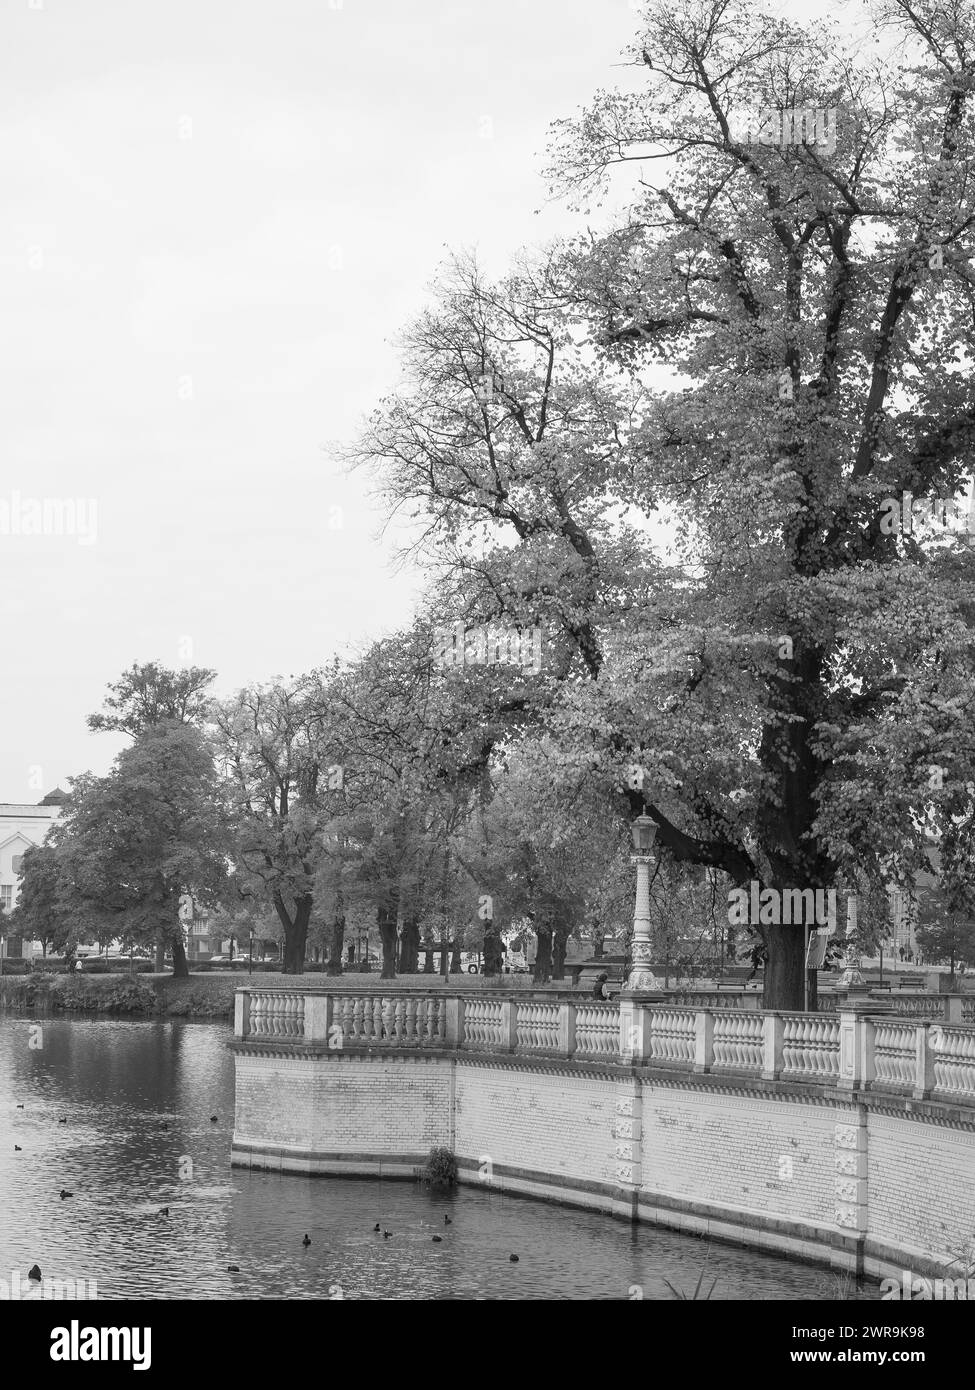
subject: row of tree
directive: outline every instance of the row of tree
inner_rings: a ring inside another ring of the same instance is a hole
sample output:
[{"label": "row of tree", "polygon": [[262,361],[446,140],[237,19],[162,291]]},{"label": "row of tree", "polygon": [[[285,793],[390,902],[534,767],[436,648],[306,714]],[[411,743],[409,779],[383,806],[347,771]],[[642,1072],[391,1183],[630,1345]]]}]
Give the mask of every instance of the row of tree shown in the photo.
[{"label": "row of tree", "polygon": [[104,711],[89,718],[90,728],[122,732],[130,741],[107,776],[74,778],[70,797],[44,845],[25,854],[16,929],[54,951],[71,951],[78,941],[114,941],[171,951],[175,974],[188,971],[178,905],[185,894],[212,914],[212,931],[229,936],[281,937],[285,972],[302,971],[310,934],[326,948],[329,971],[341,972],[346,930],[375,922],[383,947],[383,976],[416,970],[421,942],[448,936],[483,950],[488,974],[501,970],[502,937],[519,924],[537,939],[536,971],[543,980],[561,963],[570,931],[587,923],[598,940],[623,887],[618,829],[599,824],[592,796],[581,795],[560,825],[552,817],[552,800],[536,777],[543,765],[530,744],[473,778],[483,736],[477,698],[462,684],[441,681],[431,656],[430,635],[417,629],[405,637],[376,644],[361,662],[244,690],[225,702],[207,697],[215,673],[195,668],[172,672],[156,664],[134,666],[110,687]]}]

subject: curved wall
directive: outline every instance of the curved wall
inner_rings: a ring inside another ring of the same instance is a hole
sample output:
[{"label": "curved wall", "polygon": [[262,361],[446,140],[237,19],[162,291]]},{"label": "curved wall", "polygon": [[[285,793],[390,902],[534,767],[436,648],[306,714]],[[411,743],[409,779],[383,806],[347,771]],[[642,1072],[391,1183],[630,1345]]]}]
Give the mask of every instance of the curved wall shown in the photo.
[{"label": "curved wall", "polygon": [[623,1217],[784,1252],[868,1275],[959,1275],[950,1263],[971,1247],[975,1223],[975,1110],[938,1101],[738,1077],[484,1053],[335,1049],[281,1043],[235,1042],[237,1086],[233,1162],[238,1165],[312,1173],[414,1177],[435,1144],[453,1149],[464,1181],[598,1209]]}]

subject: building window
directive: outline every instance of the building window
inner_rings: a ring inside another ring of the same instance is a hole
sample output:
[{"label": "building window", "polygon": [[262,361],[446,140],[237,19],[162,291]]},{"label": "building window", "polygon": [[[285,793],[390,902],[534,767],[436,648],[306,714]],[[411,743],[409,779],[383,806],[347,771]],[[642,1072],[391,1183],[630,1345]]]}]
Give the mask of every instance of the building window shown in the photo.
[{"label": "building window", "polygon": [[15,874],[19,874],[21,871],[24,855],[13,855],[11,860],[12,870]]},{"label": "building window", "polygon": [[0,907],[5,911],[9,911],[12,906],[13,886],[4,884],[6,885],[0,885]]}]

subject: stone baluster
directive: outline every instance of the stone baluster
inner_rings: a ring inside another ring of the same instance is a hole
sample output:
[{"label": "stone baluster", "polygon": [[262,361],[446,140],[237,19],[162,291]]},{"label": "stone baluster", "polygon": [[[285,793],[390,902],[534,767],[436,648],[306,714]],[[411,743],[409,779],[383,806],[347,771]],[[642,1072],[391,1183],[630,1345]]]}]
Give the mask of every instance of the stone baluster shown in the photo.
[{"label": "stone baluster", "polygon": [[252,1008],[251,1012],[252,1022],[252,1030],[255,1036],[263,1036],[269,1031],[268,1012],[268,996],[262,991],[257,991],[252,997]]},{"label": "stone baluster", "polygon": [[249,1031],[252,1036],[259,1036],[263,1030],[263,999],[260,991],[252,991],[250,997],[249,1019],[250,1017]]},{"label": "stone baluster", "polygon": [[382,996],[378,1003],[377,1016],[377,1041],[384,1042],[392,1041],[393,1023],[396,1002],[394,998],[389,996]]},{"label": "stone baluster", "polygon": [[351,1041],[355,1044],[361,1043],[366,1038],[366,1000],[360,996],[355,999],[353,1006],[352,1018]]},{"label": "stone baluster", "polygon": [[337,1025],[341,1030],[340,1034],[334,1035],[342,1038],[341,1045],[344,1046],[346,1041],[352,1039],[353,1029],[353,1000],[346,996],[332,999],[330,1007],[331,1013],[329,1028],[329,1041],[333,1042],[333,1031]]}]

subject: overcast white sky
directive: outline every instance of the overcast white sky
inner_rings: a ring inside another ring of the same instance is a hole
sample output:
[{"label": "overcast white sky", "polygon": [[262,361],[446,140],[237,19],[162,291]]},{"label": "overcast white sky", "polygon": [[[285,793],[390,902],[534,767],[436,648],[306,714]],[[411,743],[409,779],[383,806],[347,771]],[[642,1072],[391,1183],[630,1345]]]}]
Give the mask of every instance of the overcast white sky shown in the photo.
[{"label": "overcast white sky", "polygon": [[91,499],[98,505],[94,544],[73,536],[0,535],[0,595],[5,639],[1,667],[0,801],[30,801],[85,767],[105,772],[120,743],[85,731],[85,716],[100,706],[105,686],[136,659],[216,667],[220,690],[321,665],[335,652],[408,623],[420,580],[392,569],[393,538],[377,539],[382,519],[363,478],[348,479],[326,453],[396,380],[393,337],[418,307],[445,247],[477,246],[489,268],[500,271],[513,250],[578,225],[564,208],[547,206],[540,171],[550,121],[572,113],[620,75],[612,66],[637,25],[629,0],[493,0],[493,4],[418,0],[4,0],[0,22],[0,164],[5,214],[0,230],[3,407],[0,416],[1,499]]}]

